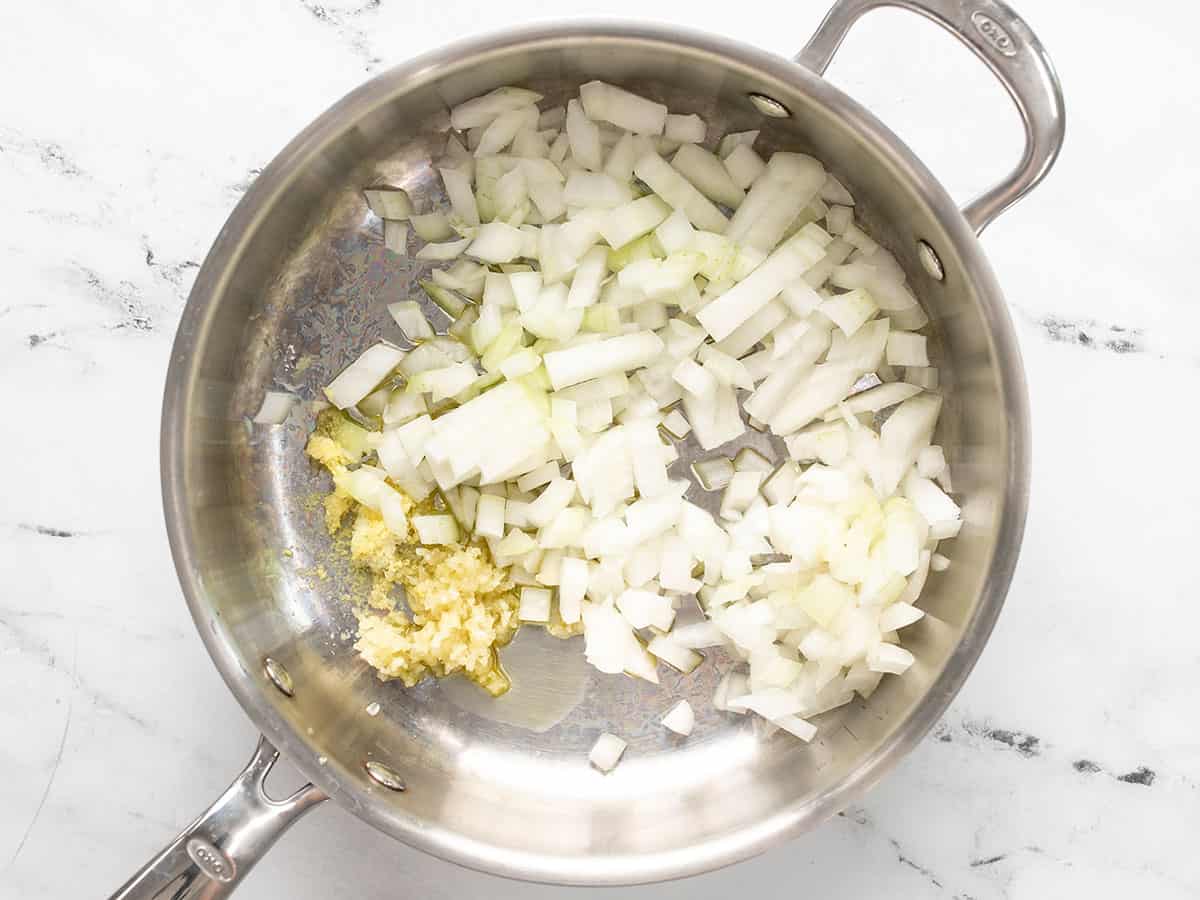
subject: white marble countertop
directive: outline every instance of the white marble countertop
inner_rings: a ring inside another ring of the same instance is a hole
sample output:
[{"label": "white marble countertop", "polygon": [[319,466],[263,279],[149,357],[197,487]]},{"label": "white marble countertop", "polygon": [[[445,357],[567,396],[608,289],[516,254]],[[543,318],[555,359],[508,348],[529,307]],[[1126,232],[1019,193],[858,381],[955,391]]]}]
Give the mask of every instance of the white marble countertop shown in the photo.
[{"label": "white marble countertop", "polygon": [[[722,33],[786,55],[795,51],[825,10],[819,1],[791,10],[783,28],[762,3],[732,16],[717,2],[562,4],[399,3],[394,0],[138,0],[109,4],[52,1],[8,7],[0,17],[0,51],[7,73],[0,104],[0,364],[7,401],[0,456],[6,472],[0,526],[0,896],[18,898],[104,896],[211,800],[248,758],[256,734],[210,664],[181,599],[161,523],[157,459],[160,392],[171,339],[198,261],[254,174],[311,118],[374,71],[461,36],[557,13],[644,16]],[[1195,411],[1200,372],[1192,207],[1200,194],[1195,6],[1151,17],[1147,5],[1103,0],[1082,9],[1075,3],[1022,3],[1058,65],[1070,111],[1067,146],[1049,181],[988,231],[984,243],[1011,303],[1032,389],[1035,473],[1027,537],[1007,606],[980,664],[940,726],[867,800],[808,836],[747,863],[681,883],[608,892],[621,897],[797,896],[938,898],[1193,897],[1200,895],[1200,728],[1193,684],[1200,662],[1193,549],[1200,527]],[[1019,133],[1000,89],[951,38],[901,12],[872,15],[849,40],[829,76],[891,122],[959,197],[986,186],[1017,158]],[[458,869],[395,843],[331,806],[303,820],[248,878],[242,898],[562,897],[583,892],[513,883]]]}]

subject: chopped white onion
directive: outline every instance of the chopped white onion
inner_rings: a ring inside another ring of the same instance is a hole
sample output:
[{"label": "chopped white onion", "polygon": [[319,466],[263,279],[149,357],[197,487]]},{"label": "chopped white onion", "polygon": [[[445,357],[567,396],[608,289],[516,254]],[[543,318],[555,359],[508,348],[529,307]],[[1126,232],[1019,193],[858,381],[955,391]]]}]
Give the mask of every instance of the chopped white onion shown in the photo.
[{"label": "chopped white onion", "polygon": [[404,351],[384,343],[379,343],[369,348],[339,374],[325,389],[325,393],[330,402],[339,409],[344,409],[357,403],[374,390],[406,357]]},{"label": "chopped white onion", "polygon": [[886,360],[889,365],[929,367],[925,336],[903,331],[893,331],[888,335]]},{"label": "chopped white onion", "polygon": [[434,331],[421,309],[420,304],[415,301],[398,301],[388,305],[388,311],[407,339],[413,343],[434,337]]},{"label": "chopped white onion", "polygon": [[[950,565],[934,548],[963,527],[942,448],[931,443],[942,403],[921,328],[928,322],[897,260],[854,222],[854,199],[817,159],[779,151],[766,162],[752,149],[758,131],[724,135],[715,155],[702,147],[707,123],[611,85],[593,81],[562,106],[539,113],[532,91],[505,87],[453,107],[452,133],[438,162],[451,211],[416,216],[404,192],[377,187],[365,192],[391,252],[405,254],[410,220],[419,260],[455,261],[420,284],[454,322],[440,337],[413,299],[388,305],[412,351],[376,344],[327,388],[334,404],[383,421],[365,442],[379,460],[338,474],[337,483],[400,538],[445,545],[473,533],[520,588],[520,620],[582,626],[589,664],[658,683],[658,659],[685,673],[700,664],[702,647],[722,646],[749,666],[724,677],[712,701],[718,709],[758,715],[761,734],[781,729],[807,741],[816,733],[810,718],[874,691],[884,673],[903,673],[914,661],[895,635],[923,615],[915,605],[929,573]],[[744,434],[749,426],[784,438],[790,458],[777,464],[748,446],[693,463],[693,476],[705,490],[723,490],[719,519],[683,498],[689,484],[670,474],[682,439],[718,454]],[[707,619],[673,628],[679,595],[697,595]],[[420,502],[437,486],[450,514],[408,516],[408,499]],[[695,721],[685,701],[664,716],[664,725],[686,735]],[[614,766],[625,743],[607,734],[597,766]],[[277,412],[257,419],[285,417],[293,399],[281,394]],[[394,370],[407,380],[399,389],[388,381]]]},{"label": "chopped white onion", "polygon": [[558,390],[592,379],[616,373],[623,373],[649,364],[664,351],[664,343],[654,332],[637,332],[549,353],[544,356],[543,361],[552,386]]},{"label": "chopped white onion", "polygon": [[871,671],[901,675],[914,663],[914,657],[910,652],[897,645],[881,642],[870,649],[867,654],[866,661]]},{"label": "chopped white onion", "polygon": [[448,545],[457,543],[459,536],[458,523],[452,515],[427,515],[423,516],[413,516],[411,520],[413,526],[417,533],[420,543],[426,545]]},{"label": "chopped white onion", "polygon": [[706,197],[716,203],[735,208],[741,203],[745,196],[744,190],[731,175],[725,164],[713,154],[694,143],[685,143],[678,149],[670,164]]},{"label": "chopped white onion", "polygon": [[389,219],[384,221],[384,246],[390,251],[402,256],[407,255],[407,244],[409,229],[408,223]]},{"label": "chopped white onion", "polygon": [[549,589],[529,586],[520,588],[518,618],[523,622],[545,623],[549,621],[552,593]]},{"label": "chopped white onion", "polygon": [[443,213],[432,213],[428,214],[411,216],[410,220],[414,233],[421,239],[425,241],[444,241],[453,235],[454,231],[450,224],[449,217]]},{"label": "chopped white onion", "polygon": [[437,243],[427,243],[416,254],[417,259],[437,261],[445,261],[457,258],[473,243],[469,237],[460,240]]},{"label": "chopped white onion", "polygon": [[485,95],[468,100],[454,107],[451,111],[450,119],[452,127],[459,131],[486,125],[505,112],[533,104],[542,99],[542,95],[530,90],[514,87],[500,87]]},{"label": "chopped white onion", "polygon": [[618,763],[627,746],[626,742],[612,733],[602,733],[593,746],[589,753],[589,760],[596,768],[605,773],[612,771]]},{"label": "chopped white onion", "polygon": [[723,163],[732,182],[744,192],[748,188],[762,175],[766,168],[766,164],[756,152],[747,144],[738,144],[723,159]]},{"label": "chopped white onion", "polygon": [[676,209],[682,210],[696,228],[721,233],[729,222],[716,206],[675,169],[655,153],[647,153],[635,162],[634,174],[652,189],[654,193]]},{"label": "chopped white onion", "polygon": [[664,727],[673,732],[682,736],[689,736],[695,726],[695,712],[686,699],[680,701],[667,712],[660,720]]},{"label": "chopped white onion", "polygon": [[406,220],[413,214],[413,206],[406,192],[400,189],[390,188],[365,189],[364,195],[371,210],[383,220]]},{"label": "chopped white onion", "polygon": [[294,395],[287,392],[267,391],[252,421],[257,424],[280,425],[286,420],[298,398]]},{"label": "chopped white onion", "polygon": [[609,122],[626,131],[642,135],[658,135],[663,133],[666,123],[668,111],[666,106],[631,93],[621,88],[598,81],[593,81],[580,86],[580,95],[583,110],[590,119]]},{"label": "chopped white onion", "polygon": [[689,674],[702,662],[704,657],[695,650],[681,646],[668,637],[659,635],[651,639],[647,646],[647,650],[656,657],[678,671],[684,674]]}]

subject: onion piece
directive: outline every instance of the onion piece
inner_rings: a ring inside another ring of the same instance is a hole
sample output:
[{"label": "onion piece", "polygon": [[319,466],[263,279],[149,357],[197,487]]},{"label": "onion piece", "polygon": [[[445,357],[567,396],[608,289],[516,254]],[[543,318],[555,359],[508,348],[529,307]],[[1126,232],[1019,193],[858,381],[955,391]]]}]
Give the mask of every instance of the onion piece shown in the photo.
[{"label": "onion piece", "polygon": [[564,201],[569,206],[577,206],[595,209],[612,209],[631,202],[636,197],[627,182],[618,180],[612,176],[602,172],[579,171],[571,173],[567,179],[564,191]]},{"label": "onion piece", "polygon": [[625,132],[611,149],[604,165],[604,173],[619,181],[627,183],[633,179],[633,167],[637,157],[637,149],[635,145],[634,136],[629,132]]},{"label": "onion piece", "polygon": [[853,221],[853,210],[847,206],[833,205],[825,215],[827,227],[830,233],[836,235],[843,235]]},{"label": "onion piece", "polygon": [[542,95],[530,90],[514,87],[500,87],[484,95],[466,101],[452,108],[450,118],[452,127],[459,131],[486,125],[505,112],[533,104],[542,99]]},{"label": "onion piece", "polygon": [[901,382],[892,382],[878,385],[848,398],[837,407],[827,411],[823,417],[826,422],[834,421],[846,415],[855,415],[866,412],[874,412],[894,406],[920,393],[921,389],[917,386]]},{"label": "onion piece", "polygon": [[683,143],[671,161],[671,165],[685,178],[706,197],[716,203],[735,208],[745,199],[745,190],[732,178],[727,168],[716,156],[694,143]]},{"label": "onion piece", "polygon": [[929,366],[929,359],[926,346],[927,338],[923,335],[902,331],[892,331],[889,335],[887,345],[886,358],[889,365],[924,367]]},{"label": "onion piece", "polygon": [[923,611],[905,602],[895,602],[890,605],[880,614],[878,626],[881,632],[897,631],[918,621],[926,615]]},{"label": "onion piece", "polygon": [[788,309],[782,302],[775,300],[748,319],[731,334],[716,345],[719,350],[735,358],[739,358],[762,340],[788,318]]},{"label": "onion piece", "polygon": [[869,649],[866,659],[868,668],[872,671],[900,675],[909,669],[914,661],[913,654],[898,645],[882,642]]},{"label": "onion piece", "polygon": [[790,733],[794,736],[806,742],[810,741],[817,731],[817,727],[806,720],[795,715],[784,715],[770,720],[772,724]]},{"label": "onion piece", "polygon": [[670,629],[676,614],[669,597],[651,591],[635,589],[627,589],[615,599],[617,608],[632,628],[638,629],[652,627],[664,632]]},{"label": "onion piece", "polygon": [[916,458],[921,449],[929,444],[941,407],[941,398],[934,394],[923,393],[901,403],[883,425],[880,430],[880,446],[885,466],[878,489],[882,495],[889,496],[894,492],[907,471],[915,464]]},{"label": "onion piece", "polygon": [[588,582],[588,564],[585,560],[574,557],[564,557],[560,565],[558,598],[559,602],[559,616],[565,624],[573,624],[580,621],[582,605]]},{"label": "onion piece", "polygon": [[252,420],[256,424],[278,425],[284,423],[298,399],[295,395],[286,392],[266,391],[259,408]]},{"label": "onion piece", "polygon": [[691,425],[683,414],[676,409],[671,411],[663,418],[662,427],[670,437],[676,440],[683,440],[691,430]]},{"label": "onion piece", "polygon": [[426,243],[416,254],[416,258],[422,260],[445,261],[457,258],[473,243],[469,237],[460,240],[437,243]]},{"label": "onion piece", "polygon": [[752,147],[760,132],[759,130],[752,130],[743,132],[729,133],[722,137],[718,149],[718,156],[724,160],[740,145]]},{"label": "onion piece", "polygon": [[474,150],[474,156],[477,158],[493,156],[508,147],[522,129],[532,129],[537,127],[538,113],[536,106],[526,105],[500,114],[485,127]]},{"label": "onion piece", "polygon": [[841,204],[847,206],[853,206],[855,202],[853,197],[842,183],[833,174],[828,174],[820,190],[820,198],[831,204]]},{"label": "onion piece", "polygon": [[663,135],[667,140],[677,142],[681,144],[697,144],[704,141],[706,134],[706,125],[699,115],[691,114],[674,114],[668,113],[664,125]]},{"label": "onion piece", "polygon": [[716,491],[725,488],[733,478],[735,471],[732,461],[725,457],[714,457],[709,459],[699,460],[693,463],[692,469],[702,488],[707,491]]},{"label": "onion piece", "polygon": [[668,637],[660,635],[651,639],[647,646],[647,650],[656,657],[678,671],[684,674],[690,674],[705,658],[699,653],[692,649],[684,647],[676,643]]},{"label": "onion piece", "polygon": [[772,250],[800,213],[812,200],[824,179],[824,169],[818,161],[801,154],[777,153],[771,157],[766,171],[751,187],[746,197],[730,221],[726,234],[733,241],[765,251]]},{"label": "onion piece", "polygon": [[815,367],[811,374],[785,404],[768,421],[775,434],[786,435],[798,430],[823,413],[828,408],[846,397],[860,374],[858,370],[844,363],[825,363]]},{"label": "onion piece", "polygon": [[377,188],[364,190],[364,196],[373,213],[385,220],[406,220],[413,214],[413,205],[406,192],[396,188]]},{"label": "onion piece", "polygon": [[470,176],[462,170],[449,168],[438,168],[454,213],[461,220],[469,226],[476,226],[480,224],[480,217],[474,193],[472,192]]},{"label": "onion piece", "polygon": [[603,773],[608,773],[616,767],[627,746],[626,742],[611,733],[602,733],[589,752],[589,762]]},{"label": "onion piece", "polygon": [[388,304],[388,311],[407,339],[413,343],[435,337],[434,331],[421,309],[420,304],[415,301],[400,301]]},{"label": "onion piece", "polygon": [[861,289],[857,289],[833,297],[823,302],[819,308],[822,314],[831,320],[847,337],[851,336],[878,312],[878,307],[869,293]]},{"label": "onion piece", "polygon": [[488,494],[483,494],[479,498],[476,508],[474,531],[479,536],[499,539],[503,537],[506,502],[505,497]]},{"label": "onion piece", "polygon": [[936,478],[946,470],[947,466],[943,448],[937,445],[932,445],[922,449],[918,454],[916,463],[918,474],[925,478]]},{"label": "onion piece", "polygon": [[712,374],[720,384],[750,390],[754,389],[754,382],[744,365],[733,357],[710,345],[703,345],[699,351],[698,358],[702,361],[704,369]]},{"label": "onion piece", "polygon": [[419,542],[424,545],[451,545],[457,543],[459,539],[459,532],[458,523],[452,515],[427,515],[425,516],[413,516],[411,520],[413,526],[417,533]]},{"label": "onion piece", "polygon": [[762,176],[766,169],[766,164],[756,152],[748,145],[740,144],[733,148],[731,152],[723,158],[723,164],[731,181],[743,192],[752,186],[755,181]]},{"label": "onion piece", "polygon": [[673,732],[682,736],[689,736],[695,726],[695,713],[686,699],[680,701],[667,712],[660,720],[664,727]]},{"label": "onion piece", "polygon": [[730,336],[735,330],[763,308],[791,282],[797,278],[824,254],[818,247],[816,252],[801,238],[791,240],[773,253],[745,279],[698,312],[697,318],[709,333],[718,341]]},{"label": "onion piece", "polygon": [[410,220],[413,230],[420,239],[427,241],[442,241],[448,239],[454,232],[447,215],[443,213],[431,213],[423,215],[412,215]]},{"label": "onion piece", "polygon": [[680,646],[693,649],[703,649],[708,647],[721,646],[727,642],[724,635],[718,627],[710,619],[681,626],[677,625],[670,633],[671,640]]},{"label": "onion piece", "polygon": [[369,348],[339,374],[325,389],[325,393],[330,402],[339,409],[344,409],[357,403],[374,390],[404,359],[406,355],[404,351],[384,343],[379,343]]},{"label": "onion piece", "polygon": [[759,490],[764,478],[764,473],[760,471],[735,471],[724,493],[720,508],[721,518],[732,521],[738,520],[758,495]]},{"label": "onion piece", "polygon": [[668,217],[672,210],[662,199],[654,195],[648,195],[610,211],[600,228],[601,233],[606,243],[615,250],[621,249],[634,240],[650,232]]},{"label": "onion piece", "polygon": [[566,131],[570,144],[572,158],[583,168],[596,171],[601,168],[603,151],[601,146],[599,130],[594,122],[589,119],[579,100],[568,101],[566,119]]},{"label": "onion piece", "polygon": [[668,113],[667,107],[612,85],[599,81],[593,81],[582,85],[579,89],[582,107],[589,119],[609,122],[626,131],[642,135],[663,135]]},{"label": "onion piece", "polygon": [[647,659],[648,655],[625,618],[610,605],[587,602],[583,604],[582,614],[585,640],[585,655],[589,663],[601,671],[611,674],[626,672],[656,683],[657,678],[652,661]]},{"label": "onion piece", "polygon": [[407,255],[407,244],[409,228],[407,223],[388,219],[383,222],[384,244],[386,249],[401,256]]},{"label": "onion piece", "polygon": [[671,206],[684,212],[692,224],[698,228],[719,233],[723,231],[729,222],[719,209],[677,171],[655,153],[647,153],[635,162],[634,174]]},{"label": "onion piece", "polygon": [[469,255],[484,262],[494,264],[509,262],[522,255],[524,236],[520,230],[501,222],[490,222],[480,226],[479,231],[465,252]]},{"label": "onion piece", "polygon": [[695,397],[700,398],[710,397],[715,393],[717,386],[716,376],[709,370],[698,365],[690,358],[685,357],[676,365],[671,374],[672,379],[676,382],[686,391]]},{"label": "onion piece", "polygon": [[649,364],[663,352],[664,344],[657,334],[650,332],[636,332],[548,353],[544,356],[543,361],[553,388],[559,390],[592,379],[616,373],[623,373]]},{"label": "onion piece", "polygon": [[552,593],[549,589],[529,586],[520,588],[518,616],[520,621],[543,624],[549,622]]},{"label": "onion piece", "polygon": [[934,367],[910,367],[905,368],[903,378],[904,382],[932,391],[938,388],[940,381],[938,369]]}]

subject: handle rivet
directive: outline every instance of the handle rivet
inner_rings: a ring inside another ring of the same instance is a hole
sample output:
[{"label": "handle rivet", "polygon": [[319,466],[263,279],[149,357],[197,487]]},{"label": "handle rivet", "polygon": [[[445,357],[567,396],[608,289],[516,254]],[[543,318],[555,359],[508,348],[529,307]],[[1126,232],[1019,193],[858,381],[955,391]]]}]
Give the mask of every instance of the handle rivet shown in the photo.
[{"label": "handle rivet", "polygon": [[788,118],[791,114],[785,105],[771,97],[757,92],[751,92],[746,95],[752,105],[763,115],[773,118]]},{"label": "handle rivet", "polygon": [[939,282],[944,280],[945,274],[941,260],[930,244],[923,240],[917,240],[917,251],[920,262],[929,275]]},{"label": "handle rivet", "polygon": [[369,760],[364,763],[364,768],[370,778],[382,786],[394,791],[401,792],[406,791],[406,785],[397,773],[386,765],[374,760]]},{"label": "handle rivet", "polygon": [[270,657],[265,657],[263,664],[264,672],[268,678],[280,692],[289,697],[294,697],[294,684],[289,672],[281,663]]}]

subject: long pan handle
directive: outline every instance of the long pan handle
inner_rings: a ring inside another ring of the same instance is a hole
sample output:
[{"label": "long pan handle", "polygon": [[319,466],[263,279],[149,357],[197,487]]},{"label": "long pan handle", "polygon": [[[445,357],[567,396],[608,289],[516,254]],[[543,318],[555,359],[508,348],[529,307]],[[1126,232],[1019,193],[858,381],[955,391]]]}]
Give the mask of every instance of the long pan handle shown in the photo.
[{"label": "long pan handle", "polygon": [[288,828],[312,807],[326,799],[326,795],[312,784],[306,785],[284,800],[276,801],[266,795],[263,782],[278,757],[278,752],[265,738],[261,738],[249,763],[223,794],[173,841],[112,895],[110,900],[151,900],[157,898],[176,900],[216,900],[229,896],[253,866]]},{"label": "long pan handle", "polygon": [[1061,85],[1048,56],[1030,27],[1003,0],[838,0],[795,61],[820,74],[825,71],[851,27],[864,14],[877,8],[894,7],[910,10],[940,25],[975,53],[999,79],[1016,106],[1024,127],[1026,140],[1022,159],[1006,178],[963,208],[963,214],[977,235],[1001,213],[1036,186],[1054,164],[1065,138],[1065,117]]}]

